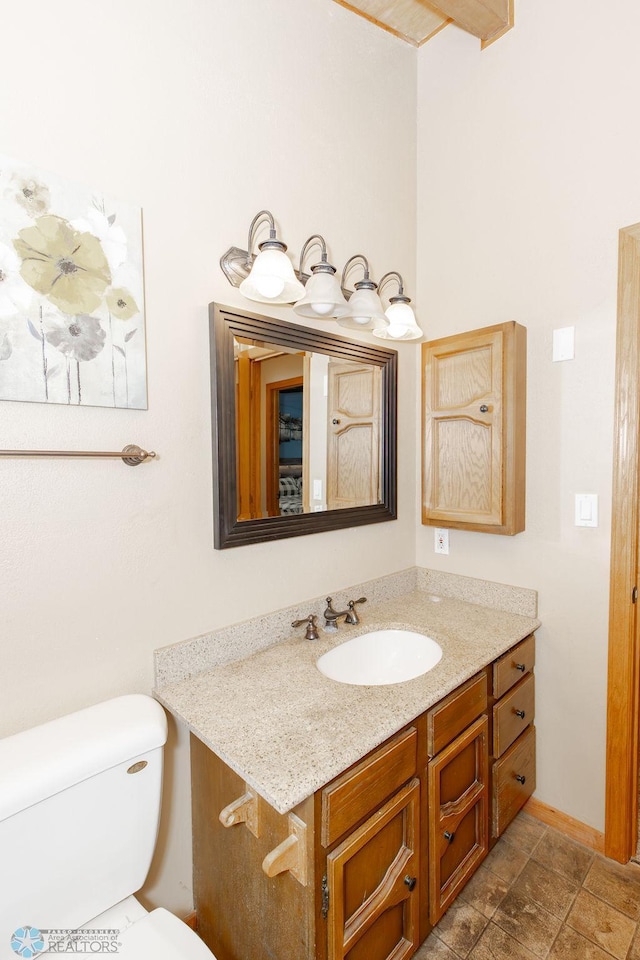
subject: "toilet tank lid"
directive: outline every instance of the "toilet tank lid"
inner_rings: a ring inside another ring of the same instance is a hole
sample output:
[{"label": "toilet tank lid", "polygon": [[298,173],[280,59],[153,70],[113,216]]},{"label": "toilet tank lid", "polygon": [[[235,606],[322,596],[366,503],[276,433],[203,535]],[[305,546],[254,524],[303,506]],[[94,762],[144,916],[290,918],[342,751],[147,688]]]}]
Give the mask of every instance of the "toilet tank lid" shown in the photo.
[{"label": "toilet tank lid", "polygon": [[130,694],[105,701],[0,740],[0,769],[3,773],[0,791],[0,821],[71,786],[121,763],[164,745],[167,737],[167,720],[163,709],[158,702],[143,694]]}]

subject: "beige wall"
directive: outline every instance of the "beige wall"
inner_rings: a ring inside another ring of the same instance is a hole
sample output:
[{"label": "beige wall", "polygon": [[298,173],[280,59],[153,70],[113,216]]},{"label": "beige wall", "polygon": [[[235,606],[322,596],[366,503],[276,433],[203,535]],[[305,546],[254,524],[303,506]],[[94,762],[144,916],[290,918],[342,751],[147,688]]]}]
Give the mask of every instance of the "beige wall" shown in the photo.
[{"label": "beige wall", "polygon": [[[312,232],[325,235],[336,265],[359,251],[369,256],[375,276],[396,268],[415,286],[415,51],[326,0],[114,0],[109,4],[72,0],[61,5],[35,0],[28,6],[7,3],[2,15],[1,151],[144,207],[149,393],[148,413],[3,402],[0,406],[2,447],[119,449],[130,441],[159,451],[159,461],[132,469],[118,463],[79,461],[0,461],[0,592],[1,628],[0,734],[9,733],[112,695],[152,688],[152,649],[337,588],[412,565],[415,551],[414,352],[406,349],[400,358],[400,521],[220,552],[213,551],[207,303],[246,304],[221,274],[217,259],[230,244],[244,247],[251,217],[264,206],[272,209],[294,254]],[[173,792],[165,808],[162,848],[148,899],[183,912],[191,907],[187,750],[183,744],[168,753]]]},{"label": "beige wall", "polygon": [[[515,318],[528,328],[527,529],[514,539],[451,531],[449,557],[434,556],[432,529],[418,530],[417,559],[420,564],[538,589],[543,628],[539,632],[537,678],[538,798],[599,829],[603,829],[609,540],[618,228],[640,220],[640,141],[637,122],[637,93],[640,81],[637,52],[640,10],[634,0],[621,0],[605,19],[595,6],[575,0],[517,0],[515,29],[483,53],[474,39],[450,27],[419,51],[418,222],[419,304],[430,338]],[[599,494],[600,526],[596,529],[574,527],[574,494],[584,492]],[[575,325],[575,361],[551,362],[552,329]]]}]

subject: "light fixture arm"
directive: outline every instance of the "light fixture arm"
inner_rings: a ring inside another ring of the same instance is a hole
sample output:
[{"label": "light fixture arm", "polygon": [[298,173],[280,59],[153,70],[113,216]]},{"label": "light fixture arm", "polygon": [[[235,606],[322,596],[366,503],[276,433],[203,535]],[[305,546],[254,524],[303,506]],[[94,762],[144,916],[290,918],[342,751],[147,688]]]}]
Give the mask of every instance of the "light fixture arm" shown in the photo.
[{"label": "light fixture arm", "polygon": [[250,267],[253,259],[252,249],[255,234],[259,225],[263,222],[269,222],[269,240],[275,240],[276,236],[275,221],[273,216],[269,210],[262,210],[253,217],[249,228],[247,250],[247,263]]},{"label": "light fixture arm", "polygon": [[311,235],[305,242],[301,250],[298,275],[302,277],[305,257],[309,249],[314,246],[319,246],[321,249],[321,264],[328,264],[328,254],[325,239],[320,235]]},{"label": "light fixture arm", "polygon": [[366,282],[369,284],[373,284],[373,289],[375,289],[377,285],[370,280],[370,271],[368,259],[363,255],[357,254],[349,258],[343,269],[341,283],[342,288],[344,288],[347,274],[356,261],[360,261],[360,265],[364,266],[364,281],[360,282]]},{"label": "light fixture arm", "polygon": [[398,282],[399,289],[396,297],[390,298],[390,303],[397,302],[411,303],[410,299],[404,293],[404,285],[402,276],[396,271],[388,271],[381,279],[378,285],[380,293],[383,287],[389,280],[394,279]]}]

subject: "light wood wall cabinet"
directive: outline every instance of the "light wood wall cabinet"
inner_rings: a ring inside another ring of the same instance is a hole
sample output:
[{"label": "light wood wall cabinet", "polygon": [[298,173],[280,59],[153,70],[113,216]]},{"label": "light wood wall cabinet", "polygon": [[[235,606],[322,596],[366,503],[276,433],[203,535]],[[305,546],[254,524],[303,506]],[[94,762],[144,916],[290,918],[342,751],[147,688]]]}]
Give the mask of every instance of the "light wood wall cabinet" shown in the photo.
[{"label": "light wood wall cabinet", "polygon": [[513,321],[423,344],[423,524],[512,535],[525,529],[526,329]]},{"label": "light wood wall cabinet", "polygon": [[405,960],[413,955],[533,790],[535,779],[532,716],[533,635],[458,688],[289,813],[279,814],[197,738],[191,737],[194,891],[198,932],[220,960]]}]

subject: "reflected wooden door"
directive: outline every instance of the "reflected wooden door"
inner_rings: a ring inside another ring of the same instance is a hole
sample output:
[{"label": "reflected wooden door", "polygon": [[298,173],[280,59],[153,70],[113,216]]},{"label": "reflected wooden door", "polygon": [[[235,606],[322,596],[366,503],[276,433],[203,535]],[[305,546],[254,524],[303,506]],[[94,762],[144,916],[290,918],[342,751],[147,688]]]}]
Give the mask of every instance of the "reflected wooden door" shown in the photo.
[{"label": "reflected wooden door", "polygon": [[372,505],[380,502],[380,423],[381,401],[381,372],[379,367],[365,364],[331,362],[328,366],[328,434],[327,467],[327,509]]}]

